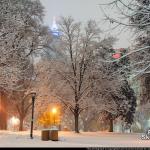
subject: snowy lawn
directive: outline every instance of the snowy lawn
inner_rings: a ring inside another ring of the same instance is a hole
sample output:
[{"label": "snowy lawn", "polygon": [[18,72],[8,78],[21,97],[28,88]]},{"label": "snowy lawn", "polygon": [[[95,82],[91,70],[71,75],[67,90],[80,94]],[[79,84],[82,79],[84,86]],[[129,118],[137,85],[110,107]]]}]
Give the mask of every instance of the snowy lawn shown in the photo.
[{"label": "snowy lawn", "polygon": [[140,138],[141,134],[133,134],[125,133],[127,134],[115,133],[93,132],[83,132],[79,134],[77,134],[73,132],[67,132],[60,131],[59,134],[59,141],[41,141],[41,131],[34,131],[34,139],[30,139],[29,134],[30,136],[30,131],[21,132],[1,131],[0,132],[0,147],[150,147],[150,140],[141,140]]}]

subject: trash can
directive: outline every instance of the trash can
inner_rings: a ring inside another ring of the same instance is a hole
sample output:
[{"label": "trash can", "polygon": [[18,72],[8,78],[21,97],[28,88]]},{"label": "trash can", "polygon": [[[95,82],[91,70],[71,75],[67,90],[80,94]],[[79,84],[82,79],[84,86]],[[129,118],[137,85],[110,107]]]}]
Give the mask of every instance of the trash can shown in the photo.
[{"label": "trash can", "polygon": [[54,141],[58,141],[58,128],[55,126],[51,128],[49,133],[50,135],[49,134],[50,140]]},{"label": "trash can", "polygon": [[49,132],[50,134],[50,130],[48,129],[43,129],[41,132],[41,140],[46,141],[50,140],[49,134],[50,136]]}]

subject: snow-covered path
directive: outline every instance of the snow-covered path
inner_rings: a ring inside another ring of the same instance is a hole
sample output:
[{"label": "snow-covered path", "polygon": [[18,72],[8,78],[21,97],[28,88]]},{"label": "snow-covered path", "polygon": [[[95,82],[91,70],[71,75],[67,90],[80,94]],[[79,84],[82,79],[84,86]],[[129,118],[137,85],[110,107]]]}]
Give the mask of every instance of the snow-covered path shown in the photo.
[{"label": "snow-covered path", "polygon": [[125,133],[127,134],[114,133],[94,132],[83,132],[79,134],[77,134],[73,132],[59,132],[59,141],[41,141],[41,136],[40,138],[41,132],[39,131],[34,131],[34,139],[30,139],[29,134],[30,136],[30,131],[21,132],[1,131],[0,132],[0,147],[150,147],[150,140],[141,140],[140,138],[141,134],[131,134]]}]

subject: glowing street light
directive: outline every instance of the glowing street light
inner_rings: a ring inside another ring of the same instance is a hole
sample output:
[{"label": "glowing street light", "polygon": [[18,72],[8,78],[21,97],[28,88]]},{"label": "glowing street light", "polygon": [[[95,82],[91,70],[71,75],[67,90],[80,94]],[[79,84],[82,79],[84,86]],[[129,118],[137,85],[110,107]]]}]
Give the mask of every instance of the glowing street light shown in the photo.
[{"label": "glowing street light", "polygon": [[55,108],[53,108],[52,111],[53,114],[56,114],[57,113],[57,109]]},{"label": "glowing street light", "polygon": [[19,125],[20,121],[18,118],[13,116],[10,120],[11,123],[13,127],[13,130],[15,130],[15,127]]},{"label": "glowing street light", "polygon": [[55,124],[55,114],[57,113],[57,109],[55,107],[54,109],[53,107],[52,112],[54,116],[54,126]]}]

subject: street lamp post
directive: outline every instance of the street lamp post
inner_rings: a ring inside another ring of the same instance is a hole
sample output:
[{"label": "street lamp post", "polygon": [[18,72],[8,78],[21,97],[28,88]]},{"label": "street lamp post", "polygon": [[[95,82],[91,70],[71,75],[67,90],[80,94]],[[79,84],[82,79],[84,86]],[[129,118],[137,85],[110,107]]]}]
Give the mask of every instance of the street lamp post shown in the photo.
[{"label": "street lamp post", "polygon": [[33,128],[34,114],[34,106],[36,93],[35,92],[31,92],[32,96],[32,113],[31,124],[30,137],[32,140],[33,138]]}]

